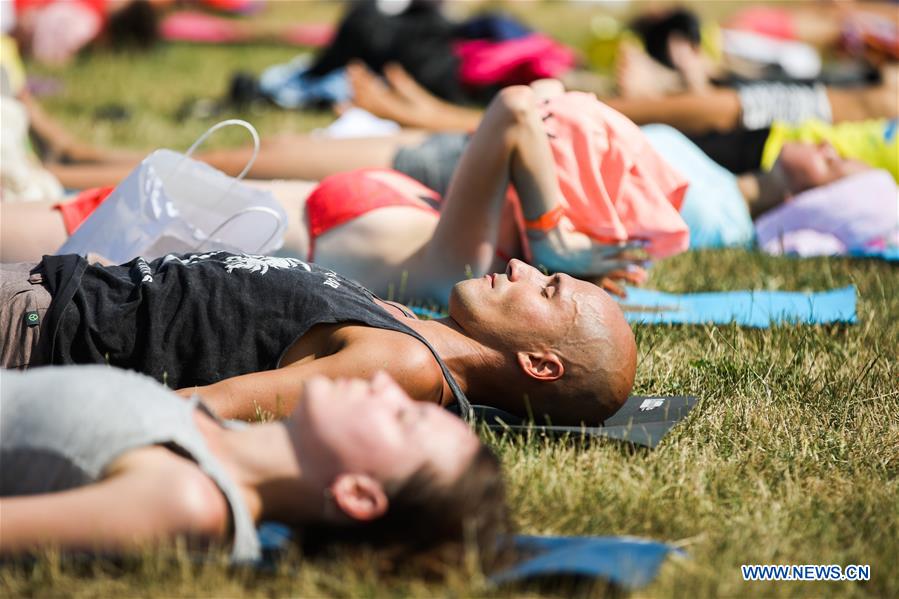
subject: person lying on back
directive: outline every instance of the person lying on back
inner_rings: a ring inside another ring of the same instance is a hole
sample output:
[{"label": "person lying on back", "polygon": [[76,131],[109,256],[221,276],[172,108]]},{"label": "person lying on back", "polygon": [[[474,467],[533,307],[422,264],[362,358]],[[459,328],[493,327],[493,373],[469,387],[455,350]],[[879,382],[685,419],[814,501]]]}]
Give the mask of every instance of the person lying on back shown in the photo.
[{"label": "person lying on back", "polygon": [[39,264],[2,265],[2,365],[12,369],[45,364],[104,363],[145,373],[188,396],[196,391],[221,417],[252,419],[264,411],[280,417],[290,412],[310,376],[369,378],[383,369],[414,399],[467,409],[468,399],[522,415],[546,415],[556,424],[598,423],[616,411],[627,398],[635,376],[636,348],[633,335],[618,305],[600,288],[566,275],[545,275],[517,259],[509,262],[505,272],[459,282],[452,289],[447,319],[420,321],[404,306],[378,298],[364,288],[330,270],[298,259],[212,252],[178,256],[170,255],[149,262],[139,258],[118,267],[93,264],[78,256],[46,256]]},{"label": "person lying on back", "polygon": [[181,539],[189,548],[219,545],[229,548],[234,563],[257,562],[264,557],[256,526],[261,521],[277,521],[296,530],[303,551],[322,552],[338,548],[378,551],[378,564],[389,570],[428,568],[424,572],[460,567],[475,546],[482,567],[495,566],[509,528],[499,461],[466,424],[438,407],[414,402],[382,372],[371,381],[310,379],[297,406],[283,421],[238,426],[217,419],[198,398],[184,399],[145,376],[103,365],[37,368],[25,373],[7,372],[0,379],[0,460],[0,558],[38,553],[49,548],[58,552],[97,553],[103,556],[134,554]]}]

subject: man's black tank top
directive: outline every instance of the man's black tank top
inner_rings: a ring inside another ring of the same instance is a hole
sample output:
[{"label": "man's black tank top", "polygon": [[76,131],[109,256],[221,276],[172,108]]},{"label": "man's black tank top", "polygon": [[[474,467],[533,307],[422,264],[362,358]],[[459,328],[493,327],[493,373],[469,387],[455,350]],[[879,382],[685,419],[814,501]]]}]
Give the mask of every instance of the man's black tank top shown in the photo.
[{"label": "man's black tank top", "polygon": [[210,384],[230,377],[277,368],[285,352],[314,325],[352,322],[411,335],[426,345],[437,360],[463,414],[468,412],[468,401],[434,348],[417,332],[400,322],[375,303],[372,292],[332,271],[297,259],[212,252],[160,258],[150,261],[139,258],[120,266],[91,265],[79,256],[46,256],[38,267],[53,298],[45,319],[38,350],[38,362],[45,364],[104,363],[145,373],[173,388]]}]

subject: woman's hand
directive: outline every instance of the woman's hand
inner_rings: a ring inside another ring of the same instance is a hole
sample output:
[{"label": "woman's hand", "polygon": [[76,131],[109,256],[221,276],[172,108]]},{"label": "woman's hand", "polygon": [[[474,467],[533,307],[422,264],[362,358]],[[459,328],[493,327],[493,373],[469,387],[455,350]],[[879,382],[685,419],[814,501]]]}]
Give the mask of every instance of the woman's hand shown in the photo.
[{"label": "woman's hand", "polygon": [[639,266],[632,266],[628,270],[612,271],[605,276],[592,279],[593,283],[599,286],[607,292],[618,297],[623,298],[627,297],[627,292],[620,282],[628,283],[638,286],[645,282],[648,276],[645,269]]},{"label": "woman's hand", "polygon": [[640,285],[647,276],[642,266],[648,257],[642,249],[644,244],[638,241],[615,244],[603,244],[576,230],[570,220],[563,215],[557,225],[548,231],[527,230],[535,265],[542,266],[552,272],[564,272],[578,277],[597,280],[599,284],[612,293],[623,296],[624,290],[613,281],[620,280]]}]

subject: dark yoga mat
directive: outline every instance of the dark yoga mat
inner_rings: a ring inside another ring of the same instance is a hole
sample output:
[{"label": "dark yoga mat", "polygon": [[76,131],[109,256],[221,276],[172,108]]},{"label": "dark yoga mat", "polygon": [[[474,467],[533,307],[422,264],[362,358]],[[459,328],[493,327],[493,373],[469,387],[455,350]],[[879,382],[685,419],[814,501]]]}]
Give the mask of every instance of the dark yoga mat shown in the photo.
[{"label": "dark yoga mat", "polygon": [[472,406],[476,420],[483,423],[491,429],[499,432],[526,433],[530,432],[551,437],[584,435],[594,437],[603,437],[652,448],[656,447],[664,436],[679,422],[685,418],[698,401],[695,397],[679,396],[668,397],[646,396],[631,396],[619,411],[599,426],[556,426],[531,423],[526,420],[493,407],[478,405]]},{"label": "dark yoga mat", "polygon": [[[684,555],[683,551],[669,544],[651,540],[632,537],[578,537],[517,535],[514,540],[516,550],[523,556],[519,562],[494,574],[490,579],[494,585],[519,584],[546,579],[574,579],[605,580],[622,589],[633,590],[645,586],[655,579],[662,564],[670,553]],[[258,532],[265,557],[261,567],[271,567],[292,542],[292,532],[285,526],[271,521],[260,524]]]}]

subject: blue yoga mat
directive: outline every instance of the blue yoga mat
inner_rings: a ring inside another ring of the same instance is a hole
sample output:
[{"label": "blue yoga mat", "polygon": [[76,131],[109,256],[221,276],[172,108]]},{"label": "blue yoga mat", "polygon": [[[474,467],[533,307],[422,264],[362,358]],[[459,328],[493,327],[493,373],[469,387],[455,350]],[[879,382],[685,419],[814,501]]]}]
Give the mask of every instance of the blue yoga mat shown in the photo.
[{"label": "blue yoga mat", "polygon": [[545,537],[520,535],[516,537],[516,545],[521,550],[535,553],[517,564],[492,576],[490,581],[499,585],[550,577],[583,577],[591,579],[606,580],[623,589],[632,590],[645,586],[655,579],[664,560],[672,553],[683,555],[683,551],[668,544],[656,541],[631,537]]},{"label": "blue yoga mat", "polygon": [[899,246],[888,246],[883,248],[873,248],[861,250],[853,250],[850,255],[854,257],[880,259],[891,262],[895,262],[899,261]]},{"label": "blue yoga mat", "polygon": [[[675,553],[683,555],[683,551],[669,544],[656,541],[631,537],[574,537],[517,535],[515,539],[515,546],[519,553],[525,556],[520,562],[493,575],[490,580],[496,585],[510,584],[551,577],[577,577],[608,581],[622,589],[631,590],[647,585],[657,576],[659,568],[669,554]],[[292,535],[289,527],[273,522],[265,522],[260,525],[258,532],[263,551],[269,564],[290,545]]]},{"label": "blue yoga mat", "polygon": [[[844,288],[822,292],[748,291],[711,292],[676,294],[647,289],[627,287],[627,297],[620,302],[629,322],[644,324],[728,324],[732,322],[742,326],[764,328],[777,324],[797,323],[804,324],[856,323],[856,290],[853,285]],[[412,308],[416,314],[429,318],[440,318],[447,315],[443,312],[422,308]]]},{"label": "blue yoga mat", "polygon": [[627,288],[628,295],[621,303],[629,322],[645,324],[727,324],[733,322],[742,326],[764,328],[777,324],[795,323],[804,324],[856,323],[856,290],[853,285],[844,288],[822,292],[744,291],[674,294],[639,288]]}]

